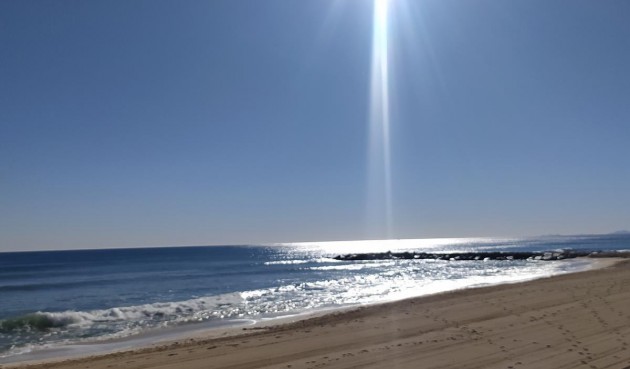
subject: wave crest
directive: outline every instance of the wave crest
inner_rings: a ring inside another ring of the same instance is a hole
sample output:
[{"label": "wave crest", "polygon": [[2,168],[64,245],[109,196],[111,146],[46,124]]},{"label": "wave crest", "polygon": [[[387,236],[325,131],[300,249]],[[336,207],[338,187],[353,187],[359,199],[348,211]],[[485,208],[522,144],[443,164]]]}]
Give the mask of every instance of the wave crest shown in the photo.
[{"label": "wave crest", "polygon": [[180,322],[208,319],[215,315],[217,311],[229,311],[231,306],[236,306],[244,299],[237,293],[221,295],[174,302],[159,302],[151,304],[86,311],[37,312],[3,320],[0,320],[0,332],[7,333],[23,331],[28,332],[38,331],[45,332],[53,329],[74,328],[87,328],[104,323],[119,323],[130,325],[150,326],[154,323],[171,321]]},{"label": "wave crest", "polygon": [[55,313],[49,313],[38,312],[25,315],[10,319],[0,321],[0,332],[4,332],[7,333],[21,330],[30,331],[34,330],[37,331],[47,331],[53,328],[60,328],[74,323],[77,321],[71,316],[61,316]]}]

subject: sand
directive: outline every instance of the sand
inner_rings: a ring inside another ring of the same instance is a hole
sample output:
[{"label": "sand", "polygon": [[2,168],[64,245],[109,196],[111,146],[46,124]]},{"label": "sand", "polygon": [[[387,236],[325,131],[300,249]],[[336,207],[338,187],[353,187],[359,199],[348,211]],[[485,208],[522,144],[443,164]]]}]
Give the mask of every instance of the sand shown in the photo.
[{"label": "sand", "polygon": [[240,334],[219,338],[195,338],[159,346],[99,356],[35,364],[30,368],[174,368],[433,368],[556,368],[630,368],[630,261],[625,261],[602,269],[547,278],[523,283],[471,289],[371,306],[343,312],[339,312],[278,326],[239,330]]}]

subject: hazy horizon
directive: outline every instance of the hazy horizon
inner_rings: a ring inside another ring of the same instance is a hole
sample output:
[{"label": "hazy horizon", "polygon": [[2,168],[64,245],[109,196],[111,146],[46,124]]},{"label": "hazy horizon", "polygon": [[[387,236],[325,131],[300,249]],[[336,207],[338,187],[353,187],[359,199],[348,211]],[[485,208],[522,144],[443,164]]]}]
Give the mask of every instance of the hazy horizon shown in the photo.
[{"label": "hazy horizon", "polygon": [[352,244],[365,242],[374,243],[372,242],[411,241],[470,240],[517,240],[553,238],[602,236],[630,234],[630,231],[624,230],[602,233],[555,234],[524,235],[516,236],[502,235],[504,236],[466,236],[452,237],[442,236],[418,238],[376,239],[360,239],[312,240],[270,242],[250,242],[226,244],[175,244],[171,245],[165,244],[159,245],[114,245],[99,247],[95,247],[92,245],[85,245],[85,247],[65,248],[15,249],[0,250],[0,253],[5,252],[27,252],[50,251],[70,251],[93,250],[134,249],[169,248],[175,248],[180,247],[184,248],[195,247],[218,247],[261,246],[271,247],[292,245],[291,246],[326,244],[332,244],[336,243],[341,244],[340,254],[344,252],[343,244],[347,243]]}]

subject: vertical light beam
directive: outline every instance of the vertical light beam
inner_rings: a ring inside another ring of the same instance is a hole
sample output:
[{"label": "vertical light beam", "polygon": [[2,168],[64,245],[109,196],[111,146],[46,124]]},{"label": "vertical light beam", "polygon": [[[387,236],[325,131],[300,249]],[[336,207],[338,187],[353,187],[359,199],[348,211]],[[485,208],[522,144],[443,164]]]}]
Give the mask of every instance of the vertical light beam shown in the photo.
[{"label": "vertical light beam", "polygon": [[371,232],[378,232],[379,237],[391,238],[392,226],[392,194],[391,171],[390,134],[389,86],[388,43],[388,0],[374,0],[373,31],[370,103],[370,116],[369,171],[370,171],[368,200]]}]

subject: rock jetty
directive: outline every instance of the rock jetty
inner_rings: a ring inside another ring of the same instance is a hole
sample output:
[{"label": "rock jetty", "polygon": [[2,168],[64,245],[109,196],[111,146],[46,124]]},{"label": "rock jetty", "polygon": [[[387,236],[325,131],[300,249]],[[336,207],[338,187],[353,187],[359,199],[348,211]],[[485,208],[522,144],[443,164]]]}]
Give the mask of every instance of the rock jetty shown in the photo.
[{"label": "rock jetty", "polygon": [[444,253],[406,252],[363,253],[339,255],[334,257],[335,260],[348,261],[373,260],[402,259],[427,259],[452,261],[475,260],[542,260],[546,261],[567,259],[579,257],[589,256],[594,253],[590,251],[573,251],[567,250],[565,251],[541,252],[466,252]]}]

